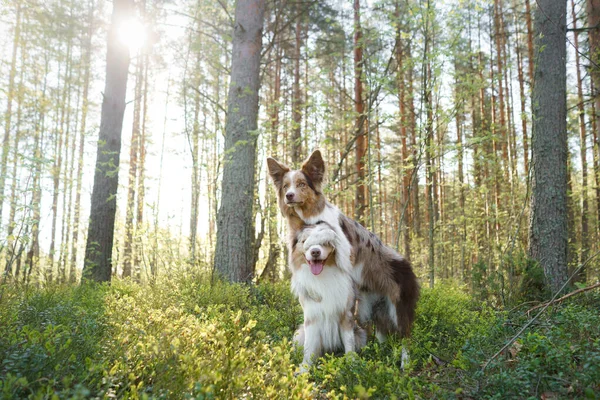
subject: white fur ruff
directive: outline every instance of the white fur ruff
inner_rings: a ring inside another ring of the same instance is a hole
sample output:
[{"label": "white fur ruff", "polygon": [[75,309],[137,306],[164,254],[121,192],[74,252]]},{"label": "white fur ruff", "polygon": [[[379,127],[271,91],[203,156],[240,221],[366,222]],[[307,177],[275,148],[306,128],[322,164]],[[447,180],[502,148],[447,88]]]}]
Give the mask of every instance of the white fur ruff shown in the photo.
[{"label": "white fur ruff", "polygon": [[312,321],[308,329],[313,330],[318,346],[325,351],[332,351],[343,347],[340,328],[340,316],[346,312],[348,300],[353,294],[353,285],[351,277],[336,267],[326,266],[319,275],[313,275],[308,264],[304,264],[294,274],[291,281],[292,292],[300,298],[304,314],[304,321]]}]

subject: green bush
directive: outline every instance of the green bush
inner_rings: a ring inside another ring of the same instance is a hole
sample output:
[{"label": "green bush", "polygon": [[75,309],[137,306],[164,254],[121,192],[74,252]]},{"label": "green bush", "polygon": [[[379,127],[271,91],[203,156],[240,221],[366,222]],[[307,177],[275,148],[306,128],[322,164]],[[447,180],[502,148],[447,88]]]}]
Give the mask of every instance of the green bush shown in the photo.
[{"label": "green bush", "polygon": [[20,301],[9,304],[3,304],[3,325],[0,338],[0,357],[2,361],[2,376],[6,377],[0,392],[6,397],[18,397],[34,394],[43,397],[52,393],[69,393],[73,397],[87,392],[76,385],[80,382],[92,382],[99,377],[92,366],[101,365],[101,341],[107,333],[103,307],[104,287],[92,286],[69,287],[63,286],[39,291],[24,292]]},{"label": "green bush", "polygon": [[132,292],[128,285],[123,292],[117,283],[113,288],[116,295],[108,298],[107,314],[116,335],[109,341],[109,352],[119,355],[108,375],[111,381],[127,383],[114,393],[120,397],[127,391],[168,398],[179,397],[184,394],[195,397],[237,398],[249,395],[256,397],[271,397],[278,393],[287,398],[298,398],[309,397],[312,389],[305,377],[292,378],[296,366],[291,363],[290,344],[285,340],[273,346],[265,332],[257,328],[258,322],[251,317],[262,314],[252,304],[248,286],[218,284],[212,288],[207,284],[191,298],[183,298],[170,303],[161,300],[161,290],[157,286],[149,290],[142,288]]},{"label": "green bush", "polygon": [[502,399],[509,398],[538,398],[544,393],[555,398],[600,398],[600,307],[600,296],[596,294],[588,294],[551,307],[534,322],[506,351],[491,362],[485,373],[481,373],[481,365],[524,325],[532,317],[521,311],[514,311],[496,324],[487,336],[475,337],[466,352],[474,362],[471,369],[476,380],[470,383],[477,386],[478,390],[473,392],[474,397]]},{"label": "green bush", "polygon": [[422,363],[437,357],[441,361],[464,367],[466,362],[462,352],[463,348],[467,342],[473,338],[485,335],[496,321],[496,314],[483,303],[474,301],[463,289],[444,281],[433,289],[424,288],[421,292],[421,296],[417,308],[417,316],[412,336],[412,354],[416,361]]},{"label": "green bush", "polygon": [[[211,282],[200,276],[184,276],[180,274],[146,285],[116,279],[111,285],[51,286],[40,289],[5,286],[0,288],[0,398],[52,399],[57,398],[182,398],[206,399],[261,398],[371,398],[378,399],[409,398],[538,398],[543,394],[566,398],[598,398],[600,377],[600,294],[587,293],[550,308],[504,353],[491,362],[484,373],[480,367],[531,317],[522,311],[496,312],[449,281],[431,289],[423,288],[412,337],[402,343],[393,337],[382,345],[372,339],[360,353],[351,355],[327,354],[315,363],[309,374],[296,375],[303,354],[289,343],[293,332],[302,320],[301,308],[290,292],[288,284],[242,285]],[[405,372],[400,368],[403,343],[410,349],[411,363]]]}]

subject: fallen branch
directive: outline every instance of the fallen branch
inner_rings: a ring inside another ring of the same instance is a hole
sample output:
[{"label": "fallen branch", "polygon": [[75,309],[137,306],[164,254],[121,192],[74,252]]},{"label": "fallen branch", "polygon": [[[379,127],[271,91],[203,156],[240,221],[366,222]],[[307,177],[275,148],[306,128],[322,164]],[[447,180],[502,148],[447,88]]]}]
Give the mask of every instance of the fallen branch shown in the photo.
[{"label": "fallen branch", "polygon": [[572,296],[595,289],[600,287],[600,282],[597,283],[587,287],[576,290],[570,293],[555,300],[540,304],[528,310],[527,313],[528,314],[533,311],[546,305],[550,305],[552,304],[559,303]]},{"label": "fallen branch", "polygon": [[600,251],[597,251],[584,262],[578,266],[578,267],[564,283],[549,302],[542,305],[543,308],[515,334],[506,344],[489,359],[485,362],[483,366],[481,371],[484,372],[487,367],[491,362],[514,342],[515,342],[520,335],[551,305],[562,291],[569,283],[576,274],[586,265],[593,259],[599,255]]}]

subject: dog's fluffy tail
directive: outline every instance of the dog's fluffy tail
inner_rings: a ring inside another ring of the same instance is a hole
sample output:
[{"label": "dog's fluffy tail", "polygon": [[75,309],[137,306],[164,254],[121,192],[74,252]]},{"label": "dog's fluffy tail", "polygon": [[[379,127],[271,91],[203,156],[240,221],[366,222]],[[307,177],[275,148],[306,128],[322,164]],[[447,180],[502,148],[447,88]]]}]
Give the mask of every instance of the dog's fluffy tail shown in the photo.
[{"label": "dog's fluffy tail", "polygon": [[399,257],[391,260],[390,265],[393,271],[393,275],[395,282],[400,286],[400,296],[395,305],[399,332],[403,338],[410,336],[411,328],[415,318],[415,312],[416,306],[419,296],[420,289],[415,275],[409,262],[403,258]]}]

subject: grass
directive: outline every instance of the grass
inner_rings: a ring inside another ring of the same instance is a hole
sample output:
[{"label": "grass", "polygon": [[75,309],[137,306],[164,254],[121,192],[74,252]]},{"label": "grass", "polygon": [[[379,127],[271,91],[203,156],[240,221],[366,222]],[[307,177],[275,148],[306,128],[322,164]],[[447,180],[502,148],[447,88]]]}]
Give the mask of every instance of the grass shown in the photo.
[{"label": "grass", "polygon": [[296,375],[302,355],[289,344],[293,331],[302,319],[301,309],[285,283],[247,286],[218,283],[210,285],[201,278],[177,276],[163,279],[153,285],[139,285],[130,281],[115,281],[110,285],[52,286],[41,289],[5,286],[0,289],[0,397],[43,399],[124,398],[207,399],[270,398],[478,398],[599,398],[600,391],[600,295],[592,292],[580,295],[552,308],[545,314],[504,354],[493,361],[483,373],[480,366],[511,337],[529,317],[520,309],[509,313],[496,311],[473,299],[462,289],[449,283],[423,290],[412,338],[404,343],[410,347],[411,363],[406,372],[400,369],[402,343],[392,340],[383,344],[372,342],[356,356],[327,355],[316,363],[309,374]]}]

